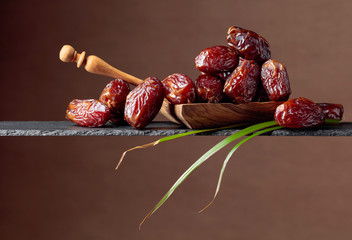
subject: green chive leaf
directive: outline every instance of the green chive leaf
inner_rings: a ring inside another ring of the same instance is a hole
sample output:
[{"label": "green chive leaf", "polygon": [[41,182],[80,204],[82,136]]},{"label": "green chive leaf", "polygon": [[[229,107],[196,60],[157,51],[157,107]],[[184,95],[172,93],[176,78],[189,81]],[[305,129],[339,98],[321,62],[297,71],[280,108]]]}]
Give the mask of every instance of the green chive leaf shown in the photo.
[{"label": "green chive leaf", "polygon": [[267,128],[265,129],[254,133],[250,136],[241,141],[233,147],[231,151],[228,154],[225,160],[221,169],[220,174],[218,181],[217,187],[213,198],[212,201],[201,210],[198,212],[200,213],[202,212],[210,206],[214,201],[218,193],[220,188],[223,175],[224,172],[228,162],[231,157],[236,150],[244,143],[256,136],[275,130],[283,128],[282,126],[274,126],[276,127]]},{"label": "green chive leaf", "polygon": [[236,125],[232,125],[223,127],[214,128],[210,129],[204,129],[191,131],[183,133],[177,134],[170,136],[164,137],[156,141],[146,144],[134,147],[125,151],[122,155],[116,167],[115,166],[115,170],[117,170],[121,164],[127,152],[137,149],[145,148],[150,147],[156,146],[157,144],[175,139],[186,136],[204,132],[220,130],[225,129],[233,128],[245,125],[248,125],[246,124],[234,124]]},{"label": "green chive leaf", "polygon": [[155,206],[147,215],[142,221],[139,226],[139,229],[141,229],[141,225],[154,213],[158,210],[161,205],[168,199],[180,184],[197,168],[204,162],[214,154],[221,149],[230,143],[246,135],[265,128],[277,125],[276,121],[269,121],[250,126],[237,132],[226,138],[210,149],[188,168],[179,178],[169,190]]},{"label": "green chive leaf", "polygon": [[332,125],[337,125],[342,121],[339,119],[334,119],[326,118],[325,120],[325,124]]}]

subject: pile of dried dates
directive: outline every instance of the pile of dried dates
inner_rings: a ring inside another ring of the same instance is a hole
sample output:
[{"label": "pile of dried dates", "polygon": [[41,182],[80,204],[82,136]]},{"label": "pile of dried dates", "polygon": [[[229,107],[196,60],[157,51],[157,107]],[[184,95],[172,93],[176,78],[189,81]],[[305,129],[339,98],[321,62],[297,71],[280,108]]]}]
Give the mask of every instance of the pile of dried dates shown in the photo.
[{"label": "pile of dried dates", "polygon": [[74,100],[70,103],[66,112],[66,118],[79,125],[87,127],[98,127],[103,125],[108,121],[117,124],[125,124],[126,122],[135,128],[142,129],[152,121],[159,111],[165,97],[171,104],[180,104],[197,102],[212,103],[231,102],[237,104],[253,102],[280,101],[286,101],[275,110],[275,119],[279,125],[291,128],[302,128],[319,126],[324,123],[324,118],[342,119],[343,109],[342,104],[317,104],[306,98],[289,99],[291,89],[287,70],[283,64],[272,59],[268,41],[255,32],[238,27],[233,26],[228,29],[227,36],[228,46],[215,46],[203,49],[195,59],[195,66],[201,72],[194,83],[190,77],[180,73],[172,74],[161,81],[155,77],[150,77],[131,91],[128,83],[120,79],[113,80],[105,87],[100,96],[99,100],[92,99],[84,100]]}]

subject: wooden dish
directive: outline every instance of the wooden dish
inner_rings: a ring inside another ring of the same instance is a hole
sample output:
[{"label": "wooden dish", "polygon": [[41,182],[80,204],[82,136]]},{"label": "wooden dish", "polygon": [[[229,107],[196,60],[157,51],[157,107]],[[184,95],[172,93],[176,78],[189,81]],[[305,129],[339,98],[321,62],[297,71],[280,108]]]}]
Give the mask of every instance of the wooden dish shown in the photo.
[{"label": "wooden dish", "polygon": [[197,129],[217,127],[231,125],[239,123],[253,123],[273,120],[275,111],[277,106],[284,102],[253,102],[244,104],[222,103],[196,103],[172,105],[168,101],[164,100],[161,112],[166,118],[172,122],[184,125],[191,129]]}]

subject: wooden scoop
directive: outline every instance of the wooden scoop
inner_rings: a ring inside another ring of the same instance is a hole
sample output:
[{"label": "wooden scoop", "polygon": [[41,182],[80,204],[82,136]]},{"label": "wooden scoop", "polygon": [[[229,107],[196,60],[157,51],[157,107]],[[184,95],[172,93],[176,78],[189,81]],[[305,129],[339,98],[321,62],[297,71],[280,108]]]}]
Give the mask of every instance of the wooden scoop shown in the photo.
[{"label": "wooden scoop", "polygon": [[108,76],[114,78],[118,78],[136,86],[143,82],[143,80],[123,72],[113,67],[100,58],[96,56],[92,55],[86,57],[86,53],[84,50],[80,55],[71,45],[64,45],[59,53],[59,57],[61,61],[66,62],[77,62],[77,69],[83,65],[88,72],[100,75]]},{"label": "wooden scoop", "polygon": [[[221,103],[201,103],[179,104],[175,105],[171,104],[165,99],[160,111],[167,119],[175,123],[187,125],[186,126],[191,129],[196,129],[207,128],[230,125],[238,123],[252,123],[272,120],[277,106],[283,102],[253,102],[245,104]],[[101,75],[108,76],[114,78],[119,78],[133,85],[138,85],[143,82],[143,80],[123,72],[113,67],[97,56],[91,55],[86,57],[86,53],[83,51],[80,55],[72,46],[64,45],[59,54],[60,60],[64,62],[77,62],[77,68],[83,65],[88,72]]]}]

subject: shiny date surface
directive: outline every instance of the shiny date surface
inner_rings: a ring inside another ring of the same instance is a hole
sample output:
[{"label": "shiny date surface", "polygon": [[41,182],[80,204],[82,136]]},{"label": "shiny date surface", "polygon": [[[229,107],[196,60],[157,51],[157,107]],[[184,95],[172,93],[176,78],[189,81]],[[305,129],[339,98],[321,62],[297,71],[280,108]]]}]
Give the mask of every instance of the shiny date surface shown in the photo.
[{"label": "shiny date surface", "polygon": [[238,58],[237,54],[228,47],[224,46],[216,46],[208,48],[201,51],[201,52],[195,59],[195,64],[197,69],[202,72],[209,74],[231,71],[237,66],[238,62]]},{"label": "shiny date surface", "polygon": [[196,80],[196,86],[197,98],[199,102],[217,103],[222,102],[224,98],[223,87],[223,82],[219,77],[211,75],[203,74],[201,74]]},{"label": "shiny date surface", "polygon": [[341,104],[323,103],[317,103],[320,107],[321,108],[325,118],[330,119],[342,120],[343,115],[344,111],[343,105]]},{"label": "shiny date surface", "polygon": [[240,59],[239,65],[235,69],[233,72],[227,79],[224,86],[224,91],[225,95],[235,103],[246,103],[251,102],[255,95],[258,87],[260,69],[255,61],[251,60]]},{"label": "shiny date surface", "polygon": [[253,60],[259,62],[263,62],[271,58],[271,54],[268,41],[258,34],[252,31],[241,28],[239,27],[233,26],[228,29],[227,36],[227,41],[229,46],[235,49],[239,56],[246,59]]},{"label": "shiny date surface", "polygon": [[261,68],[261,80],[262,84],[268,95],[270,101],[284,101],[288,99],[291,93],[291,89],[290,85],[289,78],[287,71],[284,65],[277,61],[270,59],[263,64]]},{"label": "shiny date surface", "polygon": [[159,111],[161,107],[163,101],[164,95],[163,85],[160,80],[155,77],[148,77],[144,82],[139,85],[128,94],[126,101],[124,113],[124,117],[125,121],[129,123],[133,127],[137,129],[141,129],[148,125],[152,121]]},{"label": "shiny date surface", "polygon": [[191,103],[195,101],[195,97],[196,95],[195,90],[195,86],[192,80],[187,76],[183,74],[177,73],[170,75],[163,80],[162,83],[164,87],[165,95],[166,99],[171,103],[174,104],[178,104]]},{"label": "shiny date surface", "polygon": [[66,119],[67,119],[81,126],[86,127],[98,127],[102,126],[110,119],[111,115],[108,107],[100,101],[93,99],[84,99],[86,100],[75,99],[69,103],[68,107],[66,111]]},{"label": "shiny date surface", "polygon": [[291,99],[282,104],[278,106],[275,112],[275,119],[277,123],[281,126],[289,128],[293,128],[297,129],[314,127],[322,125],[324,122],[324,115],[321,108],[316,104],[312,101],[306,98],[301,97],[299,98]]},{"label": "shiny date surface", "polygon": [[110,121],[116,124],[123,122],[124,118],[124,110],[126,99],[127,96],[130,91],[130,89],[129,84],[124,81],[120,79],[115,79],[108,83],[101,93],[99,100],[105,104],[106,105],[107,105],[112,115]]}]

